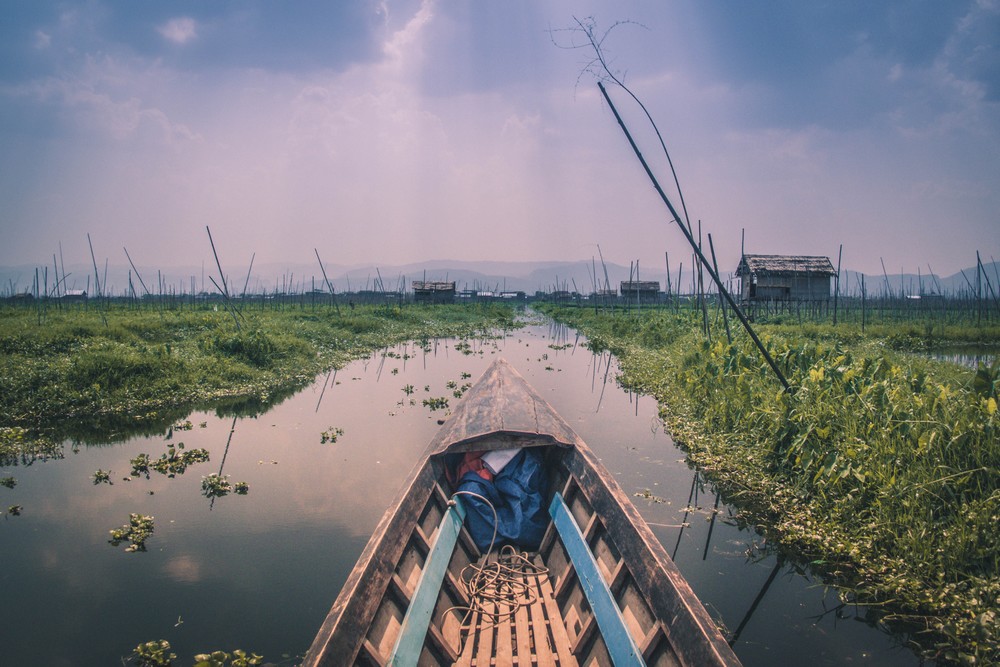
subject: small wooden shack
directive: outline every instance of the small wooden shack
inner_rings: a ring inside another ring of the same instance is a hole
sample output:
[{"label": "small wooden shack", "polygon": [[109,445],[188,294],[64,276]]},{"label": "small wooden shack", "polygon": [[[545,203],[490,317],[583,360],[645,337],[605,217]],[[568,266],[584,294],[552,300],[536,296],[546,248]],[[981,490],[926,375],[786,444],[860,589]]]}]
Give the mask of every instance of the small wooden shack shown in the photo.
[{"label": "small wooden shack", "polygon": [[657,300],[659,296],[660,286],[659,281],[620,281],[620,293],[622,297],[629,299],[637,299],[643,302],[651,302]]},{"label": "small wooden shack", "polygon": [[741,294],[743,302],[772,300],[793,301],[825,301],[831,298],[831,280],[837,273],[828,257],[820,256],[794,256],[778,255],[746,254],[742,258],[735,274],[741,278]]},{"label": "small wooden shack", "polygon": [[456,292],[456,281],[447,282],[443,281],[413,281],[412,285],[414,293],[414,300],[419,303],[454,303]]}]

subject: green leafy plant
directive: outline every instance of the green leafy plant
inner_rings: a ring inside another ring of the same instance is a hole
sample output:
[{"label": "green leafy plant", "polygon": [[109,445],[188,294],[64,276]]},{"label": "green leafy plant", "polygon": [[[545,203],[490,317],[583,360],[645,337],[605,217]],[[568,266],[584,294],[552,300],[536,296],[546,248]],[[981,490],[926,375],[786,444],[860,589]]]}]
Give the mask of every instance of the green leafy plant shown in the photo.
[{"label": "green leafy plant", "polygon": [[321,434],[321,444],[332,443],[336,443],[340,436],[344,435],[344,430],[341,428],[332,426],[325,430]]},{"label": "green leafy plant", "polygon": [[183,442],[176,445],[170,445],[167,452],[161,455],[157,460],[153,461],[147,453],[141,453],[131,460],[132,469],[130,473],[131,478],[143,476],[148,480],[152,470],[171,478],[184,473],[190,465],[210,461],[209,451],[199,448],[185,451]]},{"label": "green leafy plant", "polygon": [[215,498],[225,496],[232,492],[238,495],[247,495],[250,486],[245,482],[231,483],[228,475],[223,476],[218,474],[213,474],[203,477],[202,484],[202,494],[208,498]]},{"label": "green leafy plant", "polygon": [[145,542],[154,533],[154,517],[131,512],[128,523],[119,528],[109,530],[111,537],[109,543],[113,546],[118,546],[123,542],[128,541],[129,545],[125,548],[125,552],[146,552]]},{"label": "green leafy plant", "polygon": [[111,470],[106,471],[102,469],[98,469],[92,476],[93,484],[96,485],[103,483],[111,485],[114,483],[111,480]]},{"label": "green leafy plant", "polygon": [[231,653],[223,651],[215,651],[209,654],[199,654],[194,657],[195,663],[194,667],[249,667],[263,664],[263,656],[252,653],[248,653],[240,649],[236,649]]},{"label": "green leafy plant", "polygon": [[427,407],[432,411],[443,409],[447,409],[449,406],[449,402],[447,397],[432,397],[422,401],[423,406]]},{"label": "green leafy plant", "polygon": [[172,645],[166,640],[157,640],[143,643],[138,645],[129,658],[129,662],[134,661],[141,667],[170,667],[178,656],[170,651]]},{"label": "green leafy plant", "polygon": [[[611,350],[620,362],[619,382],[630,389],[657,397],[661,416],[675,441],[685,448],[689,457],[740,508],[740,521],[760,528],[770,544],[842,589],[843,599],[879,610],[879,621],[907,631],[918,625],[923,632],[908,637],[925,656],[978,664],[1000,661],[1000,577],[1000,545],[994,535],[1000,512],[1000,448],[996,365],[972,370],[916,356],[907,345],[924,345],[926,338],[918,329],[911,337],[904,326],[869,327],[790,324],[757,326],[758,334],[794,389],[786,392],[776,381],[752,343],[744,336],[706,338],[699,312],[652,310],[641,317],[571,308],[544,307],[550,314],[582,330],[592,351]],[[934,345],[957,338],[996,338],[996,327],[985,325],[977,330],[934,324]]]}]

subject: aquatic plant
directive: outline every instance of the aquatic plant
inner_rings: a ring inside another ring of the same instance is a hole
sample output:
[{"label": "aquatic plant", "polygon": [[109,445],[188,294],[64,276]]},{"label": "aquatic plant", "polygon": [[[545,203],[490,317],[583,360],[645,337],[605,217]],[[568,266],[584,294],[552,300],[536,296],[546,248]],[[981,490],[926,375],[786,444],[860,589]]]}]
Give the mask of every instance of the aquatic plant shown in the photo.
[{"label": "aquatic plant", "polygon": [[215,651],[209,654],[199,654],[194,657],[195,662],[193,667],[248,667],[263,664],[263,656],[252,653],[248,653],[240,649],[236,649],[231,654],[224,651]]},{"label": "aquatic plant", "polygon": [[551,310],[558,317],[581,328],[595,347],[612,350],[618,357],[624,386],[656,397],[672,437],[687,450],[690,460],[711,477],[728,502],[736,504],[746,525],[758,526],[775,548],[841,588],[844,599],[877,608],[880,621],[901,629],[920,642],[915,649],[931,658],[970,663],[1000,661],[1000,546],[994,531],[1000,519],[1000,453],[995,376],[991,369],[971,370],[893,352],[884,333],[863,333],[856,327],[760,327],[763,341],[795,390],[787,393],[769,377],[760,357],[747,340],[707,341],[697,321],[684,313],[652,312],[639,318],[569,309]]},{"label": "aquatic plant", "polygon": [[92,476],[93,484],[96,485],[103,483],[111,485],[113,484],[110,477],[111,471],[106,471],[102,469],[98,469]]},{"label": "aquatic plant", "polygon": [[0,466],[30,465],[38,460],[60,459],[64,456],[61,444],[47,437],[38,434],[34,434],[21,427],[14,426],[10,427],[0,427]]},{"label": "aquatic plant", "polygon": [[170,667],[178,656],[170,651],[172,645],[166,640],[159,640],[146,642],[137,646],[129,658],[130,662],[134,660],[139,667]]},{"label": "aquatic plant", "polygon": [[129,475],[133,478],[143,476],[149,480],[151,469],[170,478],[185,472],[189,466],[210,460],[210,456],[207,450],[200,448],[184,451],[184,443],[180,442],[176,445],[170,445],[167,452],[154,461],[147,453],[141,453],[129,461],[133,465]]},{"label": "aquatic plant", "polygon": [[113,546],[119,546],[123,541],[128,541],[129,545],[124,551],[129,552],[146,551],[145,541],[154,533],[154,517],[131,512],[128,523],[119,528],[109,530],[111,537],[109,543]]},{"label": "aquatic plant", "polygon": [[443,397],[434,397],[422,400],[423,406],[428,407],[432,412],[440,409],[447,409],[449,406],[449,402],[447,397],[441,396]]},{"label": "aquatic plant", "polygon": [[0,478],[0,486],[3,486],[9,489],[12,489],[16,486],[17,482],[16,478],[9,476],[7,477]]},{"label": "aquatic plant", "polygon": [[344,430],[341,428],[332,426],[321,433],[321,444],[332,443],[336,443],[338,438],[344,434]]},{"label": "aquatic plant", "polygon": [[207,498],[214,498],[223,497],[232,492],[238,495],[247,495],[249,490],[249,484],[245,482],[230,483],[228,474],[224,476],[214,473],[202,478],[202,494]]}]

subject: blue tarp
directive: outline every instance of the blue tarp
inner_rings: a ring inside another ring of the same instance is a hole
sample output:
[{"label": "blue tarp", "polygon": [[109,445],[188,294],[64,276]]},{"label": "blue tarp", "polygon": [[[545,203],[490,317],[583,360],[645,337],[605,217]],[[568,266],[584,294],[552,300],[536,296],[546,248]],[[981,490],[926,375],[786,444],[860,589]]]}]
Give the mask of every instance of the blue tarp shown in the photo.
[{"label": "blue tarp", "polygon": [[[544,470],[542,448],[525,448],[498,473],[492,482],[485,480],[473,472],[466,473],[459,482],[457,490],[475,493],[488,499],[496,510],[498,521],[495,548],[507,543],[528,550],[537,550],[549,520],[544,501],[547,483]],[[466,526],[480,551],[485,552],[490,546],[494,531],[494,514],[488,505],[478,498],[468,495],[462,495],[461,500],[467,511]]]}]

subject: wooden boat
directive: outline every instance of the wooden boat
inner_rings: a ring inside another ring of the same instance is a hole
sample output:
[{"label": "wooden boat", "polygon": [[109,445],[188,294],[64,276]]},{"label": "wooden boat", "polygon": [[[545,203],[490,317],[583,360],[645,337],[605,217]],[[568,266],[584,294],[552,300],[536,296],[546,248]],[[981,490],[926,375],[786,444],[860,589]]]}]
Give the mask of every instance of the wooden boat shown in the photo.
[{"label": "wooden boat", "polygon": [[[738,666],[738,659],[690,587],[621,488],[588,447],[507,362],[499,358],[468,393],[431,443],[395,501],[381,520],[306,655],[304,665],[615,665]],[[541,446],[549,481],[546,501],[551,519],[538,549],[521,558],[495,552],[482,556],[463,524],[463,498],[454,499],[447,469],[450,453]],[[465,586],[468,565],[487,567],[508,561],[523,565],[507,577],[522,588],[507,587],[500,595],[478,603]]]}]

